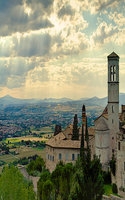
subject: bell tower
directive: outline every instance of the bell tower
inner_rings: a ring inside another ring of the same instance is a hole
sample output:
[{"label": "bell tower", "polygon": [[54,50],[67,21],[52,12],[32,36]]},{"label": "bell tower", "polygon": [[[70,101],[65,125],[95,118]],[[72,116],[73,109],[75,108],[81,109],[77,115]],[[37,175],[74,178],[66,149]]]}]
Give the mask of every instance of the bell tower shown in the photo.
[{"label": "bell tower", "polygon": [[119,131],[119,56],[114,52],[113,52],[107,57],[108,59],[108,123],[110,131],[110,148],[111,146],[110,153],[110,158],[116,151],[116,138],[117,134]]}]

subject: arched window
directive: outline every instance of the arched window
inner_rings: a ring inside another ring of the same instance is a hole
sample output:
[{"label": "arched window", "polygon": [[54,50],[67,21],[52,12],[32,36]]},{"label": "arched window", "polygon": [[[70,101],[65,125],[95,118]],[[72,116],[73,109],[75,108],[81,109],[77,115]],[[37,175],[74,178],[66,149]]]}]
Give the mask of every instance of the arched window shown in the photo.
[{"label": "arched window", "polygon": [[116,66],[114,65],[115,66],[111,66],[110,69],[110,81],[116,81]]}]

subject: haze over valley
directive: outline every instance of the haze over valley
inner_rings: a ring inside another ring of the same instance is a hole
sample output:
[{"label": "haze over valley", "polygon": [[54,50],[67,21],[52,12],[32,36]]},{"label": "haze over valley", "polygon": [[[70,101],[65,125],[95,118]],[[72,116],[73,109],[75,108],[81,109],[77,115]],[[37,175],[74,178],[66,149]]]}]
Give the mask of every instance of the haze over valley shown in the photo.
[{"label": "haze over valley", "polygon": [[[45,127],[49,127],[49,129],[48,133],[49,133],[53,134],[55,127],[56,123],[57,124],[61,125],[62,129],[66,128],[67,126],[73,122],[73,118],[76,113],[78,115],[79,127],[81,124],[81,113],[82,105],[85,104],[86,106],[87,113],[88,119],[88,123],[89,127],[94,125],[94,120],[100,115],[107,104],[107,97],[103,98],[94,97],[75,100],[70,99],[66,98],[58,99],[50,98],[52,99],[42,99],[44,100],[36,99],[17,99],[10,96],[6,96],[1,98],[0,99],[0,137],[2,138],[20,136],[27,134],[25,133],[29,134],[29,131],[34,132],[37,130],[41,130],[41,134],[45,134],[44,129]],[[120,105],[125,103],[125,94],[123,93],[121,94],[120,95]]]}]

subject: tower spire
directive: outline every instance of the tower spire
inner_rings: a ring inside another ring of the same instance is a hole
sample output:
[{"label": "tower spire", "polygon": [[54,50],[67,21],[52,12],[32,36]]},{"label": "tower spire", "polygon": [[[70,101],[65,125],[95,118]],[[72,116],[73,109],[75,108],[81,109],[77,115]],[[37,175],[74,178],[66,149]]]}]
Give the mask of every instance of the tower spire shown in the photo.
[{"label": "tower spire", "polygon": [[119,56],[114,52],[113,52],[107,57],[108,61],[108,124],[110,131],[110,148],[111,146],[110,153],[110,157],[112,157],[112,155],[116,150],[116,140],[117,134],[119,131]]}]

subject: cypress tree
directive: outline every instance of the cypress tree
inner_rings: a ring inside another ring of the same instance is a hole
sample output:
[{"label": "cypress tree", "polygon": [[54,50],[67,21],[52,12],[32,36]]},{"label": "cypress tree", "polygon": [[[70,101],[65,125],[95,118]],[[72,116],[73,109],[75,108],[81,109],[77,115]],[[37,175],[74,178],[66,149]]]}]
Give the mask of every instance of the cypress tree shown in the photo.
[{"label": "cypress tree", "polygon": [[74,119],[73,125],[73,129],[72,140],[79,140],[79,135],[78,122],[77,114],[75,114]]},{"label": "cypress tree", "polygon": [[103,186],[103,177],[101,165],[99,158],[96,156],[95,155],[93,159],[91,159],[91,152],[89,144],[89,137],[87,123],[87,118],[85,114],[85,109],[84,107],[84,112],[83,121],[84,119],[82,126],[81,146],[80,149],[80,158],[79,163],[77,163],[76,169],[77,169],[75,174],[74,175],[74,179],[69,198],[69,200],[75,200],[75,199],[79,200],[83,199],[88,200],[101,200],[104,191]]}]

